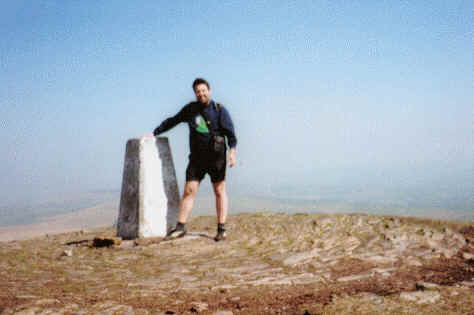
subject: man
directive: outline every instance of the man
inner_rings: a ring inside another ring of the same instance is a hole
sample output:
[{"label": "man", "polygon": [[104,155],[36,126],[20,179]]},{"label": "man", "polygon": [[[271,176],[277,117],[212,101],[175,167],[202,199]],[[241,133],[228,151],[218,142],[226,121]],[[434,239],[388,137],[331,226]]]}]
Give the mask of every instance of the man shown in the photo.
[{"label": "man", "polygon": [[[237,142],[231,117],[226,109],[212,100],[210,85],[205,79],[197,78],[192,85],[196,98],[196,102],[192,102],[186,105],[174,116],[163,121],[149,136],[156,136],[169,130],[182,122],[186,122],[190,130],[190,150],[189,161],[186,171],[186,181],[183,196],[180,202],[178,220],[176,227],[168,233],[164,240],[169,240],[184,236],[186,232],[186,222],[191,211],[198,188],[206,173],[210,175],[216,199],[217,222],[218,226],[215,241],[226,240],[225,224],[228,210],[228,200],[225,179],[227,160],[232,168],[235,164],[235,149]],[[230,149],[228,158],[226,161],[226,148],[224,135],[227,139],[227,143]]]}]

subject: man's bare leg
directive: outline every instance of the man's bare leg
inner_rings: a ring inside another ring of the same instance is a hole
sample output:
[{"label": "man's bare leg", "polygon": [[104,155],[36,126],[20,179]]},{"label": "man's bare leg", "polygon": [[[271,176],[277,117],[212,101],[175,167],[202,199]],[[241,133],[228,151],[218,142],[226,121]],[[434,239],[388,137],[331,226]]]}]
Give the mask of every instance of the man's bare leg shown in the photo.
[{"label": "man's bare leg", "polygon": [[193,206],[195,197],[199,187],[200,183],[199,181],[186,181],[182,199],[180,201],[178,218],[178,222],[182,223],[186,223]]},{"label": "man's bare leg", "polygon": [[176,227],[172,230],[167,235],[164,239],[165,241],[172,240],[177,238],[182,237],[186,234],[185,224],[187,220],[193,205],[195,196],[197,192],[199,185],[199,181],[186,181],[185,187],[182,199],[180,201],[178,217],[178,221]]},{"label": "man's bare leg", "polygon": [[213,183],[213,186],[216,199],[216,205],[217,223],[220,224],[224,224],[226,221],[228,209],[228,198],[226,190],[226,185],[225,181],[219,181],[221,182]]}]

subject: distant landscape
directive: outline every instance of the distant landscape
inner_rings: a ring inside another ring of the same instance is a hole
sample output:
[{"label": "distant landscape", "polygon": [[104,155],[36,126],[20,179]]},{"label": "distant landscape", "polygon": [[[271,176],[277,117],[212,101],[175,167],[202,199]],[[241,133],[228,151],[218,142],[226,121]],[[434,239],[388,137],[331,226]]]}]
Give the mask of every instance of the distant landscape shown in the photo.
[{"label": "distant landscape", "polygon": [[20,201],[17,203],[4,206],[0,206],[0,226],[22,225],[40,222],[42,218],[75,212],[96,206],[101,204],[119,199],[120,191],[93,191],[91,192],[73,193],[61,195],[58,195],[55,199],[49,198],[51,200],[44,200],[36,202],[23,203]]}]

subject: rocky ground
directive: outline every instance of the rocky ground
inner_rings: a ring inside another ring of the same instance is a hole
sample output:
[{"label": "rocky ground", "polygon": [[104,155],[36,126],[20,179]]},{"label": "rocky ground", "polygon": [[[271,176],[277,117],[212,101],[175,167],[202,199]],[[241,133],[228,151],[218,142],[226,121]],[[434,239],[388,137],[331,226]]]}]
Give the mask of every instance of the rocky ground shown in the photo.
[{"label": "rocky ground", "polygon": [[422,219],[353,214],[349,215],[285,214],[260,213],[230,216],[227,224],[229,237],[226,241],[217,243],[213,239],[215,231],[215,217],[195,217],[188,225],[188,236],[174,241],[162,242],[160,238],[134,241],[114,240],[115,228],[68,233],[20,241],[0,242],[0,314],[303,314],[474,314],[474,224]]}]

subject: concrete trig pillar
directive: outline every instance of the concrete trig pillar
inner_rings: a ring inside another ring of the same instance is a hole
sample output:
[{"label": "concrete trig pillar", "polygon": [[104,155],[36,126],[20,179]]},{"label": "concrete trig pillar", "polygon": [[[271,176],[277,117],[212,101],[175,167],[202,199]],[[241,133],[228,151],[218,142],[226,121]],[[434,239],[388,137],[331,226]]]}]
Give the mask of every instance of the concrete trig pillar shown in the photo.
[{"label": "concrete trig pillar", "polygon": [[131,139],[127,142],[124,166],[117,234],[124,239],[130,239],[163,236],[176,224],[178,216],[179,194],[175,171],[168,139],[164,137],[157,138],[149,137],[150,138]]}]

